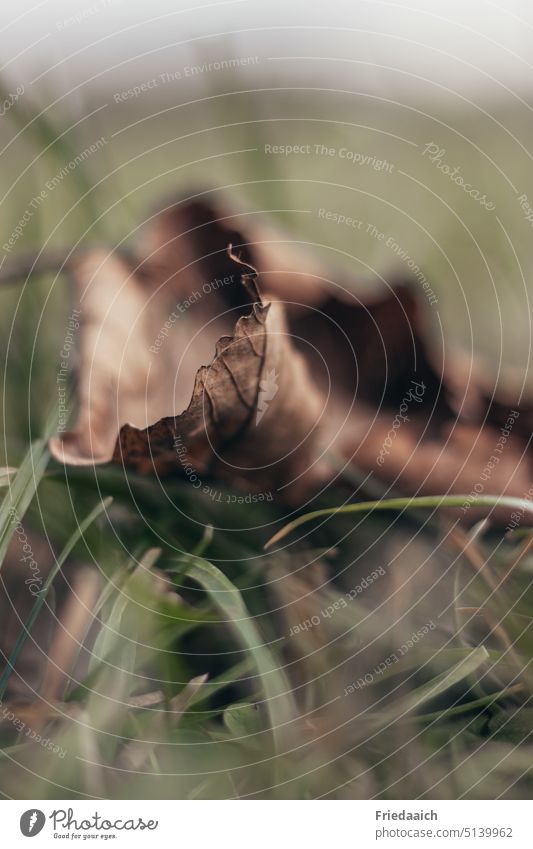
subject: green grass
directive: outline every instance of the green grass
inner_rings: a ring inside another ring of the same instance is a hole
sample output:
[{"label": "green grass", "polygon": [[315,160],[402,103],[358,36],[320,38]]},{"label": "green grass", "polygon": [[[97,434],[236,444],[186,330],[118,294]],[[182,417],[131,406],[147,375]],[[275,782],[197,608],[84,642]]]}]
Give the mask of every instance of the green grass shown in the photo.
[{"label": "green grass", "polygon": [[[424,509],[460,508],[469,497],[459,494],[451,496],[425,496],[410,498],[397,498],[385,499],[349,504],[331,508],[324,508],[306,513],[286,525],[264,544],[266,550],[303,525],[314,520],[339,515],[348,515],[371,513],[375,511],[396,511]],[[488,514],[493,507],[506,508],[510,510],[519,509],[527,513],[533,513],[533,507],[530,502],[525,499],[500,496],[479,496],[470,501],[474,506],[486,508]]]},{"label": "green grass", "polygon": [[[213,502],[183,481],[159,483],[114,469],[64,470],[49,460],[44,437],[69,299],[66,280],[45,275],[0,291],[2,342],[5,361],[3,465],[19,469],[2,482],[0,553],[14,552],[12,508],[26,529],[48,544],[50,563],[46,588],[13,639],[0,682],[2,704],[67,753],[63,758],[30,741],[0,712],[0,791],[14,798],[422,798],[531,798],[533,611],[531,537],[525,529],[505,539],[482,529],[466,543],[458,541],[440,508],[451,503],[442,497],[346,505],[346,492],[329,491],[313,514],[297,517],[286,532],[315,517],[328,522],[306,526],[304,539],[291,538],[290,548],[264,551],[266,542],[285,522],[277,505],[228,505]],[[496,225],[457,198],[409,145],[372,140],[374,155],[395,159],[396,171],[380,184],[385,203],[370,197],[372,174],[345,172],[340,161],[270,161],[260,152],[264,141],[313,141],[365,150],[373,138],[363,125],[389,127],[385,113],[362,115],[348,98],[345,125],[330,124],[341,98],[327,109],[322,124],[309,120],[309,94],[295,102],[271,94],[277,122],[263,124],[250,96],[220,113],[231,128],[215,136],[221,151],[256,148],[249,158],[222,156],[208,177],[213,184],[238,184],[236,192],[260,209],[315,209],[320,204],[379,223],[417,257],[441,298],[441,317],[457,340],[465,336],[465,296],[481,353],[498,361],[493,295],[480,259],[456,218],[460,210],[498,266],[497,287],[508,324],[515,319],[520,279]],[[100,231],[120,240],[175,179],[177,189],[205,179],[205,165],[182,166],[209,154],[214,141],[201,132],[180,142],[174,121],[167,117],[127,134],[51,195],[44,218],[32,220],[23,247],[95,241],[94,220],[101,214]],[[12,675],[40,617],[60,613],[74,593],[70,580],[81,565],[98,578],[98,591],[89,610],[78,609],[88,642],[71,656],[67,687],[50,703],[11,705]],[[294,228],[302,242],[319,242],[313,249],[365,278],[368,262],[385,274],[392,260],[379,241],[353,242],[353,234],[337,228],[326,232],[315,214],[271,213]],[[34,123],[23,137],[34,152],[50,147],[20,182],[1,224],[7,232],[47,174],[83,145],[79,127],[68,131],[58,146],[52,120]],[[469,145],[464,149],[452,131],[415,117],[397,130],[420,145],[438,133],[450,159],[466,159],[478,182],[490,179]],[[416,185],[405,199],[399,167],[417,175],[421,168],[453,205],[453,215]],[[127,118],[122,110],[84,127],[85,138],[108,134]],[[454,245],[453,266],[420,227],[437,221],[444,245]],[[14,173],[21,173],[24,151],[13,146],[3,164]],[[502,345],[510,361],[520,362],[520,340],[508,333]],[[474,138],[486,127],[465,114],[454,121]],[[515,217],[514,199],[494,180],[497,203]],[[354,590],[381,567],[383,573],[359,592]],[[243,117],[257,121],[247,129],[236,126]],[[14,112],[19,128],[29,115]],[[149,153],[154,138],[164,146]],[[88,191],[91,203],[76,203]],[[494,500],[479,499],[490,510]]]}]

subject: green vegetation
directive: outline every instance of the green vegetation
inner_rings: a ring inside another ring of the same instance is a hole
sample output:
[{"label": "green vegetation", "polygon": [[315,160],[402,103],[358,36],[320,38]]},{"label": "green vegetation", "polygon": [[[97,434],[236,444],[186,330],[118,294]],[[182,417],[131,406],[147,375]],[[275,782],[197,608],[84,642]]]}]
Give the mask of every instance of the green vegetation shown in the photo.
[{"label": "green vegetation", "polygon": [[[347,497],[331,488],[316,506],[327,522],[303,527],[297,538],[286,537],[283,549],[263,547],[287,520],[277,504],[239,505],[214,500],[184,481],[158,481],[113,469],[64,469],[50,460],[45,445],[56,400],[56,376],[70,298],[64,277],[34,275],[0,291],[4,429],[3,465],[18,469],[1,477],[0,555],[15,545],[13,515],[26,531],[46,543],[50,570],[28,617],[20,620],[0,682],[0,787],[4,796],[29,799],[102,797],[131,798],[531,798],[533,613],[531,534],[523,529],[504,537],[479,524],[469,535],[457,529],[441,498],[388,505],[402,509],[383,513],[384,502],[330,511]],[[256,105],[252,94],[212,102],[208,125],[228,128],[206,132],[201,110],[182,120],[186,107],[121,133],[52,191],[24,231],[24,247],[90,244],[103,238],[135,242],[137,225],[155,198],[197,184],[234,185],[236,194],[295,230],[301,242],[372,283],[370,268],[403,270],[381,240],[369,238],[354,246],[354,230],[332,223],[326,235],[317,212],[316,187],[324,207],[377,224],[416,258],[439,298],[440,316],[453,344],[468,336],[470,322],[488,371],[496,370],[501,353],[513,364],[523,362],[522,339],[494,336],[500,306],[506,328],[516,319],[522,281],[513,253],[494,215],[483,213],[450,182],[437,188],[451,203],[451,211],[415,182],[416,173],[438,182],[442,175],[414,148],[437,137],[448,158],[474,171],[473,184],[490,185],[500,218],[519,221],[521,210],[476,151],[473,141],[493,125],[486,149],[501,143],[500,131],[490,116],[455,115],[452,130],[443,118],[412,114],[409,120],[356,110],[355,97],[343,96],[351,120],[333,123],[342,95],[319,120],[307,118],[313,92],[302,92],[297,103],[271,91],[270,101]],[[2,232],[9,233],[43,185],[78,151],[139,117],[118,108],[59,133],[53,119],[33,122],[2,156],[4,168],[22,176],[2,208]],[[77,638],[56,624],[55,657],[69,657],[69,676],[52,687],[44,674],[31,702],[20,703],[12,693],[19,657],[43,617],[73,609]],[[350,166],[337,156],[267,157],[262,151],[266,140],[281,144],[316,143],[365,152],[394,163],[393,172]],[[77,569],[94,578],[95,596],[75,602]],[[13,135],[31,118],[12,107]],[[24,172],[29,149],[40,154],[33,167]],[[441,231],[439,245],[428,235],[429,221]],[[378,179],[386,202],[372,196]],[[69,588],[55,592],[58,572]],[[411,173],[408,197],[401,170]]]}]

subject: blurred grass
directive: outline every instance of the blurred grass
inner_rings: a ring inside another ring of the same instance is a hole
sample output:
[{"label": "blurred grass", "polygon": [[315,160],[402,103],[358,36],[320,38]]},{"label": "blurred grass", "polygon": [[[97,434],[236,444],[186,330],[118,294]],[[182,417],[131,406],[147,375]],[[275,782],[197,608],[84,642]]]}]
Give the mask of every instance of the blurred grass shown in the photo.
[{"label": "blurred grass", "polygon": [[[284,553],[262,551],[269,531],[252,529],[280,519],[276,505],[223,505],[180,483],[166,483],[168,502],[162,500],[159,485],[113,470],[66,470],[24,457],[28,444],[43,433],[71,301],[64,278],[35,277],[0,292],[0,343],[5,364],[3,465],[21,466],[9,493],[29,528],[48,539],[54,552],[75,542],[71,563],[90,563],[102,586],[89,615],[88,649],[79,650],[62,702],[12,708],[67,752],[63,759],[28,740],[1,716],[0,790],[15,798],[115,797],[198,798],[430,797],[531,798],[532,559],[522,537],[503,540],[481,535],[469,543],[505,590],[505,604],[473,570],[463,547],[452,540],[445,520],[429,525],[408,514],[392,522],[375,514],[354,524],[341,514],[313,534],[313,550],[300,543]],[[438,312],[450,345],[472,345],[493,372],[501,357],[525,371],[528,361],[528,329],[524,320],[533,247],[512,190],[488,158],[508,164],[507,172],[519,191],[527,182],[529,163],[500,123],[523,137],[527,127],[502,107],[495,117],[469,112],[435,116],[383,105],[370,108],[355,96],[333,94],[318,107],[315,92],[272,92],[183,105],[113,135],[145,115],[139,102],[107,108],[72,128],[52,116],[34,123],[1,155],[4,173],[18,176],[37,155],[0,208],[0,227],[7,237],[30,201],[67,160],[102,135],[109,142],[52,191],[25,231],[19,249],[130,239],[157,199],[196,186],[232,186],[236,196],[291,229],[299,241],[350,273],[355,285],[372,289],[378,277],[407,271],[381,240],[319,219],[320,206],[375,224],[402,246],[421,268],[440,299]],[[421,156],[421,147],[433,139],[496,204],[499,219],[514,239],[511,246],[496,216],[483,211]],[[395,163],[391,174],[351,165],[337,156],[273,157],[264,154],[265,143],[342,146]],[[372,673],[430,621],[436,625],[385,673]],[[32,117],[29,104],[12,110],[6,142]],[[349,592],[380,565],[387,575],[355,598]],[[108,522],[92,513],[95,497],[114,496]],[[369,673],[372,682],[344,692]],[[55,610],[55,599],[44,597],[42,604]]]}]

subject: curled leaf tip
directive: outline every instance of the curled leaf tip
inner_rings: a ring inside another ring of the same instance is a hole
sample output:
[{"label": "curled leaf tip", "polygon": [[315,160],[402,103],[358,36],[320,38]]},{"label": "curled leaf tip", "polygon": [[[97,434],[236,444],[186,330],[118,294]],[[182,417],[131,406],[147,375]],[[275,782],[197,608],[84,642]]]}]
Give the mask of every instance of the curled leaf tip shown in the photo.
[{"label": "curled leaf tip", "polygon": [[252,301],[261,304],[262,300],[257,284],[258,272],[256,268],[248,262],[243,260],[241,256],[233,251],[233,245],[229,242],[227,249],[229,258],[248,271],[241,271],[241,281]]}]

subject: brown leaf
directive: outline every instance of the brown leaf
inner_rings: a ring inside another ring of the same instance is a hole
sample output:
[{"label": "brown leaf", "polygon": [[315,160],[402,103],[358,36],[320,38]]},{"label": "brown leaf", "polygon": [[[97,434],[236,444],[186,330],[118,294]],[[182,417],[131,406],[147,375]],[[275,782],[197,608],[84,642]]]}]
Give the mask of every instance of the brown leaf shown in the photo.
[{"label": "brown leaf", "polygon": [[[168,314],[165,295],[153,285],[152,278],[137,274],[116,256],[94,253],[84,258],[72,269],[80,292],[81,324],[80,416],[75,430],[52,438],[50,445],[53,455],[64,462],[80,465],[112,461],[147,471],[154,468],[160,473],[213,476],[237,482],[246,480],[255,488],[289,487],[296,492],[302,488],[302,480],[314,474],[313,465],[316,458],[316,425],[321,409],[320,395],[310,380],[303,358],[292,346],[281,303],[263,303],[255,287],[250,289],[247,273],[239,291],[250,291],[255,301],[234,325],[232,334],[213,340],[227,322],[228,308],[206,321],[204,311],[184,334],[181,321],[171,344],[157,348],[153,343]],[[199,367],[190,393],[191,364],[197,369],[211,344],[216,349],[210,365]],[[240,278],[244,266],[226,254],[226,268],[233,268],[228,276]],[[189,393],[190,401],[184,412],[175,414]]]},{"label": "brown leaf", "polygon": [[[175,342],[161,348],[156,356],[149,351],[168,315],[168,297],[156,291],[123,258],[101,251],[95,251],[82,256],[70,268],[76,284],[80,309],[81,364],[78,383],[79,415],[76,431],[59,435],[50,441],[52,453],[65,462],[80,465],[106,462],[112,459],[120,426],[128,422],[135,428],[143,429],[185,405],[191,393],[198,362],[192,365],[192,358],[187,347],[195,330],[188,321],[180,325],[180,360],[177,354]],[[195,339],[194,355],[207,357],[216,335],[210,327]],[[180,380],[175,380],[177,368]]]},{"label": "brown leaf", "polygon": [[[323,462],[329,448],[403,493],[480,491],[525,496],[531,473],[527,449],[533,423],[531,399],[523,400],[520,383],[515,380],[493,387],[467,355],[449,351],[425,298],[412,282],[401,280],[391,286],[377,280],[371,294],[314,261],[252,213],[228,207],[217,197],[204,194],[168,204],[152,218],[145,235],[143,257],[135,264],[113,256],[91,254],[74,268],[82,307],[82,365],[80,377],[80,418],[75,431],[51,442],[54,456],[72,463],[119,462],[147,471],[219,477],[260,490],[279,488],[298,501],[334,472]],[[227,250],[229,243],[245,262],[259,269],[264,301],[257,296],[251,308],[239,265]],[[182,313],[151,357],[149,340],[160,339],[172,298],[180,298]],[[507,425],[509,433],[503,444],[500,429]]]}]

